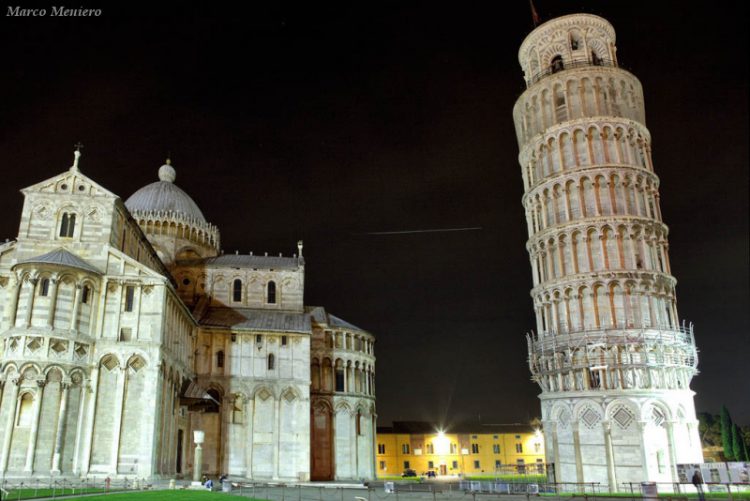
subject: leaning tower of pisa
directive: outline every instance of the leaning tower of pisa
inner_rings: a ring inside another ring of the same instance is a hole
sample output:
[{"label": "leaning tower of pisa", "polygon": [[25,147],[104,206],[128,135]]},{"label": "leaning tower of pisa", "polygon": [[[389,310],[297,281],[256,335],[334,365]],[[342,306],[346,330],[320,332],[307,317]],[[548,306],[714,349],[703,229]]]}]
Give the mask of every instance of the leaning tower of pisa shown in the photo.
[{"label": "leaning tower of pisa", "polygon": [[599,482],[613,491],[625,489],[624,482],[677,481],[677,464],[703,462],[690,382],[697,371],[697,354],[691,325],[679,321],[675,297],[676,281],[670,270],[666,227],[659,209],[659,181],[651,160],[651,136],[646,126],[642,87],[636,76],[618,67],[614,29],[606,20],[593,15],[577,14],[556,18],[539,26],[524,39],[518,55],[528,87],[515,103],[514,114],[525,193],[523,197],[529,236],[527,244],[533,275],[532,295],[538,329],[528,336],[529,364],[533,378],[539,385],[549,473],[559,482]]}]

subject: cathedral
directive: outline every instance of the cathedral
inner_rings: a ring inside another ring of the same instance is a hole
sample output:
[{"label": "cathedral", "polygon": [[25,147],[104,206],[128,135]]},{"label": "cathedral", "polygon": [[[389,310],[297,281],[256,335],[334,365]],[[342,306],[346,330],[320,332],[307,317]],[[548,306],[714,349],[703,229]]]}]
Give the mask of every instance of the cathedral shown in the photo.
[{"label": "cathedral", "polygon": [[158,171],[158,181],[148,184],[124,201],[79,170],[80,151],[75,152],[73,165],[67,171],[22,190],[24,201],[17,239],[0,244],[0,474],[4,477],[94,476],[154,478],[189,477],[194,470],[194,431],[205,433],[201,470],[208,475],[226,474],[250,479],[294,481],[371,479],[374,475],[375,405],[374,336],[319,307],[304,305],[305,262],[301,240],[292,256],[225,254],[220,250],[220,231],[208,221],[191,197],[175,184],[176,172],[169,160]]},{"label": "cathedral", "polygon": [[659,180],[652,161],[650,133],[646,126],[643,90],[636,76],[619,67],[613,26],[603,18],[587,14],[574,14],[547,21],[529,34],[520,46],[519,59],[527,86],[513,108],[525,194],[523,198],[529,237],[527,244],[532,270],[532,292],[538,333],[528,336],[529,368],[539,386],[549,478],[566,483],[600,482],[612,491],[621,490],[625,482],[678,482],[677,464],[702,463],[703,458],[690,381],[697,372],[697,352],[692,326],[678,321],[675,286],[668,255],[668,228],[663,222],[659,202]]}]

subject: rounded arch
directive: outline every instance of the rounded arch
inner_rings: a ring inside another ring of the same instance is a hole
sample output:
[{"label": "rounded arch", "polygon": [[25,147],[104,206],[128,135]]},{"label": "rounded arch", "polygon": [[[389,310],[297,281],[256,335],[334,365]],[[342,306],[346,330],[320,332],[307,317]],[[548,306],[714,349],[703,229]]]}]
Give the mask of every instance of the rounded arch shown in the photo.
[{"label": "rounded arch", "polygon": [[276,398],[276,394],[271,386],[265,384],[261,384],[255,387],[254,387],[250,395],[253,400],[257,398],[264,393],[274,399]]},{"label": "rounded arch", "polygon": [[49,378],[51,372],[55,371],[59,372],[61,379],[67,375],[67,371],[61,366],[56,364],[52,364],[47,366],[42,370],[42,374],[44,375],[46,380],[50,380]]},{"label": "rounded arch", "polygon": [[339,401],[335,406],[335,412],[338,413],[342,412],[343,413],[352,413],[353,411],[352,406],[346,401]]}]

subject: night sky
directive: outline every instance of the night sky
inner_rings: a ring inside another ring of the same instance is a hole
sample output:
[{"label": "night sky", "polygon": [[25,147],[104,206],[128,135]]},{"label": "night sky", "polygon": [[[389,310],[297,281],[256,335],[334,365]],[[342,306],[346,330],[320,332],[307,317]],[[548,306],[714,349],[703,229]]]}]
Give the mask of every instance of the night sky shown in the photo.
[{"label": "night sky", "polygon": [[[527,0],[508,2],[364,2],[248,3],[243,11],[230,1],[166,7],[104,6],[99,18],[17,18],[1,17],[0,141],[4,181],[0,186],[0,237],[15,238],[22,204],[19,189],[60,173],[71,165],[74,142],[84,142],[81,171],[125,199],[143,185],[157,180],[157,171],[169,151],[181,185],[220,230],[224,252],[293,254],[298,238],[305,241],[307,305],[319,305],[376,335],[378,424],[399,420],[429,420],[448,424],[468,420],[495,423],[525,422],[540,414],[537,386],[530,381],[524,333],[534,328],[521,177],[511,110],[524,85],[516,51],[533,26]],[[617,30],[618,61],[642,81],[665,222],[669,225],[672,270],[677,279],[680,317],[695,323],[701,374],[693,380],[698,411],[716,412],[726,402],[736,422],[750,424],[748,248],[748,25],[738,2],[568,1],[536,0],[542,20],[568,13],[591,12],[609,19]],[[372,232],[481,226],[479,231],[366,236]]]}]

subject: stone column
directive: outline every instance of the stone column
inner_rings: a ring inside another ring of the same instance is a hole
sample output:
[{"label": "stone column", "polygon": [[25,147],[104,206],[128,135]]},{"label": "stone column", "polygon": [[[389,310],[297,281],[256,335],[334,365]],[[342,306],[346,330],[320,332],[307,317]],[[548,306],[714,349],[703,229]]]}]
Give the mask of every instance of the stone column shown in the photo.
[{"label": "stone column", "polygon": [[553,449],[553,460],[555,467],[554,474],[555,472],[555,477],[554,481],[557,482],[557,479],[560,478],[560,467],[561,469],[560,459],[559,442],[557,428],[557,422],[550,422],[548,426],[551,432],[552,443]]},{"label": "stone column", "polygon": [[86,425],[84,443],[84,450],[82,456],[82,461],[80,473],[85,475],[89,470],[90,466],[93,437],[93,432],[95,424],[95,414],[98,392],[98,381],[101,368],[98,367],[92,371],[90,387],[88,390],[88,411],[86,421]]},{"label": "stone column", "polygon": [[584,483],[584,478],[582,458],[581,449],[579,429],[579,424],[576,422],[571,423],[574,444],[574,448],[576,467],[576,482],[580,483]]},{"label": "stone column", "polygon": [[34,399],[33,416],[28,445],[24,469],[24,473],[32,473],[33,471],[34,455],[36,447],[38,430],[43,393],[46,382],[45,380],[38,380],[36,381],[38,388],[36,398]]},{"label": "stone column", "polygon": [[15,275],[12,275],[9,282],[8,299],[4,316],[8,318],[8,323],[7,328],[10,329],[15,325],[17,309],[17,306],[20,289],[21,284]]},{"label": "stone column", "polygon": [[78,324],[78,318],[80,306],[81,296],[81,292],[82,288],[80,284],[76,284],[74,296],[71,316],[70,323],[70,331],[76,331]]},{"label": "stone column", "polygon": [[61,384],[61,392],[56,434],[53,452],[52,465],[52,473],[56,474],[60,474],[60,464],[66,424],[66,413],[69,387],[71,383],[63,381]]},{"label": "stone column", "polygon": [[127,373],[127,368],[120,367],[118,374],[118,383],[115,397],[114,398],[115,407],[113,427],[113,433],[114,433],[110,460],[113,474],[117,474],[117,470],[122,424],[122,419],[124,403],[124,395]]},{"label": "stone column", "polygon": [[272,478],[277,479],[279,474],[280,446],[280,440],[281,432],[280,428],[281,424],[281,395],[277,395],[274,404],[274,414],[273,421],[274,425],[273,430],[273,453]]},{"label": "stone column", "polygon": [[672,482],[679,482],[676,466],[677,463],[675,446],[674,433],[674,427],[675,421],[669,419],[666,423],[666,427],[668,442],[668,449],[670,464],[670,471],[672,479]]},{"label": "stone column", "polygon": [[615,464],[614,453],[611,434],[611,423],[608,421],[603,421],[602,425],[604,433],[605,449],[608,476],[609,490],[612,493],[617,491],[617,485]]},{"label": "stone column", "polygon": [[24,321],[24,327],[28,328],[31,323],[32,312],[35,294],[36,294],[36,286],[38,282],[38,278],[32,278],[28,280],[28,281],[31,286],[30,289],[29,294],[27,297],[27,304]]},{"label": "stone column", "polygon": [[648,456],[646,446],[645,436],[649,422],[647,421],[637,421],[637,425],[639,429],[640,437],[641,460],[643,472],[642,473],[642,478],[645,480],[649,480]]},{"label": "stone column", "polygon": [[77,422],[75,440],[73,459],[72,472],[77,475],[80,474],[79,467],[80,463],[81,451],[80,447],[83,433],[83,424],[85,419],[84,414],[85,407],[88,391],[88,381],[85,385],[83,381],[77,381],[73,380],[79,388],[79,407],[77,415]]},{"label": "stone column", "polygon": [[[5,424],[5,430],[2,448],[2,457],[0,460],[0,473],[4,473],[7,469],[8,462],[12,437],[18,404],[18,393],[20,382],[19,375],[10,381],[10,387],[7,382],[4,389],[4,399],[8,399],[11,404]],[[10,391],[10,395],[5,397],[5,392]]]},{"label": "stone column", "polygon": [[57,297],[58,293],[59,279],[55,277],[50,279],[50,283],[51,285],[49,293],[50,304],[48,312],[47,321],[47,328],[54,328],[54,321],[56,306]]},{"label": "stone column", "polygon": [[254,398],[248,398],[246,402],[245,427],[245,450],[246,474],[247,478],[251,479],[253,478],[252,457],[253,450],[254,414]]}]

